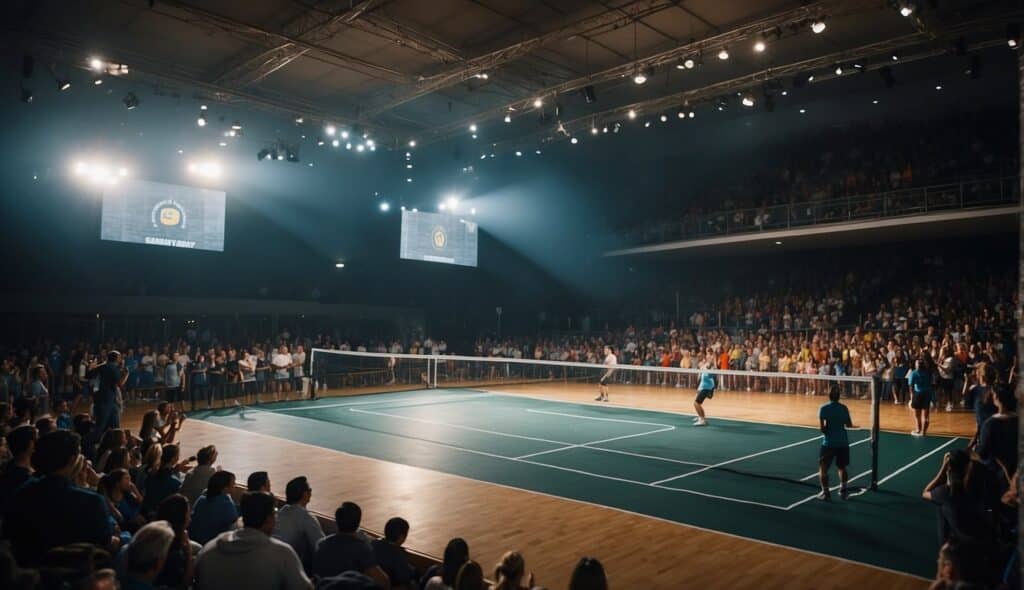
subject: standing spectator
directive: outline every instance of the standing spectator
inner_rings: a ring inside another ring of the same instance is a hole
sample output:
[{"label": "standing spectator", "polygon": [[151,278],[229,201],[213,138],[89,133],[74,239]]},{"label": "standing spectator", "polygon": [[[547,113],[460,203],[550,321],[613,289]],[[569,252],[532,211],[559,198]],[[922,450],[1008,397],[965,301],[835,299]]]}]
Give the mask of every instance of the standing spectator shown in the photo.
[{"label": "standing spectator", "polygon": [[371,542],[376,561],[389,578],[393,587],[405,587],[410,585],[415,575],[414,569],[410,563],[407,553],[402,547],[408,535],[409,529],[409,523],[404,519],[397,516],[388,520],[385,526],[383,539],[378,539]]},{"label": "standing spectator", "polygon": [[215,445],[209,445],[199,449],[196,456],[197,464],[185,477],[179,492],[189,500],[190,504],[194,505],[206,488],[211,477],[217,470],[212,464],[219,458]]},{"label": "standing spectator", "polygon": [[3,524],[3,536],[9,539],[19,563],[27,566],[40,565],[48,549],[77,542],[87,542],[115,552],[121,543],[114,533],[106,500],[94,491],[74,486],[85,464],[81,452],[81,439],[76,433],[58,430],[42,437],[37,441],[33,462],[40,475],[18,488],[10,502]]},{"label": "standing spectator", "polygon": [[212,404],[212,396],[209,395],[209,388],[207,382],[207,375],[208,367],[205,354],[199,353],[195,361],[189,364],[189,370],[188,387],[189,393],[190,407],[193,412],[196,408],[196,399],[206,399],[206,407],[210,408]]},{"label": "standing spectator", "polygon": [[244,529],[224,533],[204,546],[196,561],[195,572],[195,590],[220,590],[224,588],[245,588],[249,590],[307,590],[312,588],[310,581],[303,571],[301,563],[294,551],[289,545],[270,536],[275,526],[274,498],[268,494],[259,492],[249,492],[243,495],[241,502],[241,511]]},{"label": "standing spectator", "polygon": [[300,344],[296,346],[295,352],[291,356],[291,363],[293,375],[293,387],[298,393],[299,399],[302,399],[305,391],[304,386],[304,380],[305,374],[304,367],[306,360],[306,354],[302,345]]},{"label": "standing spectator", "polygon": [[286,487],[286,505],[279,510],[273,536],[289,544],[296,552],[307,574],[312,574],[313,557],[317,544],[325,535],[317,519],[310,514],[306,508],[311,499],[312,490],[306,477],[300,476],[289,481]]},{"label": "standing spectator", "polygon": [[155,581],[157,577],[164,568],[168,552],[174,541],[174,531],[166,521],[159,521],[149,523],[140,529],[133,540],[126,547],[122,557],[123,567],[123,574],[119,579],[122,590],[148,590],[156,588]]},{"label": "standing spectator", "polygon": [[218,535],[234,528],[238,517],[237,508],[230,494],[235,482],[235,477],[233,473],[226,471],[218,471],[211,476],[205,494],[199,497],[193,509],[191,525],[189,532],[191,537],[200,544],[205,544]]},{"label": "standing spectator", "polygon": [[127,378],[127,373],[121,365],[121,354],[116,351],[112,351],[107,354],[106,364],[101,365],[91,364],[85,375],[88,379],[98,378],[98,388],[94,393],[93,414],[95,422],[95,431],[102,434],[109,428],[120,428],[120,414],[118,401],[120,396],[120,389],[124,384]]},{"label": "standing spectator", "polygon": [[271,360],[271,364],[274,370],[274,397],[275,401],[279,401],[279,392],[284,392],[287,400],[290,389],[290,371],[292,363],[292,358],[286,345],[281,345],[277,353],[274,354]]},{"label": "standing spectator", "polygon": [[320,577],[328,577],[352,570],[371,577],[384,587],[388,587],[389,583],[387,576],[378,565],[370,544],[357,533],[361,519],[361,509],[356,503],[344,502],[335,513],[337,532],[322,539],[317,545],[313,560],[313,573]]},{"label": "standing spectator", "polygon": [[178,353],[174,353],[164,368],[164,376],[165,400],[173,403],[182,399],[181,393],[185,380],[185,374],[184,369],[179,362],[179,357]]},{"label": "standing spectator", "polygon": [[50,407],[50,393],[45,382],[45,369],[41,366],[31,368],[31,381],[29,385],[29,398],[35,400],[37,414],[43,414],[49,411]]}]

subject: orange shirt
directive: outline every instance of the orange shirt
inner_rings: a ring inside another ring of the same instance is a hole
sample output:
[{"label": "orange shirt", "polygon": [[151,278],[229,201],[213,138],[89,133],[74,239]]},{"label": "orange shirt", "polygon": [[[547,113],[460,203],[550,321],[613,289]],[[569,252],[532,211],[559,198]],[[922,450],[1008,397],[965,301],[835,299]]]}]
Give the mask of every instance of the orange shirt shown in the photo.
[{"label": "orange shirt", "polygon": [[719,357],[719,368],[723,370],[729,370],[729,353],[723,351]]}]

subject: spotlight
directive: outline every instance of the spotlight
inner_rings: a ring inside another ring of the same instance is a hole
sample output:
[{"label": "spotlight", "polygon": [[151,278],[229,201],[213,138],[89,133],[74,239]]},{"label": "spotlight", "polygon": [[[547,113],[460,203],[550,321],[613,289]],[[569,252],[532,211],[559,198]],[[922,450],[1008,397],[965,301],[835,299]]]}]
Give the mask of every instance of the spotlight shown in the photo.
[{"label": "spotlight", "polygon": [[411,148],[415,148],[416,146],[416,141],[413,139],[411,139],[410,141],[409,139],[408,146]]},{"label": "spotlight", "polygon": [[476,133],[478,129],[477,125],[474,123],[469,126],[469,131],[472,133]]},{"label": "spotlight", "polygon": [[644,126],[645,128],[649,128],[651,123],[649,122],[651,121],[645,121]]},{"label": "spotlight", "polygon": [[268,148],[263,148],[258,152],[257,157],[258,161],[262,161],[270,158],[270,152]]},{"label": "spotlight", "polygon": [[346,130],[342,130],[340,134],[342,139],[348,139],[349,137],[349,132]]},{"label": "spotlight", "polygon": [[814,21],[811,25],[811,29],[815,34],[819,34],[825,31],[826,27],[826,23],[820,19]]},{"label": "spotlight", "polygon": [[913,4],[906,2],[900,2],[899,5],[898,10],[901,16],[906,17],[910,17],[914,12],[914,8]]},{"label": "spotlight", "polygon": [[803,108],[799,109],[799,111],[800,114],[805,114],[806,112],[807,111]]},{"label": "spotlight", "polygon": [[221,141],[217,144],[221,147],[227,147],[227,142],[223,141]]},{"label": "spotlight", "polygon": [[688,117],[691,119],[695,118],[695,112],[692,110],[690,110],[688,114]]},{"label": "spotlight", "polygon": [[222,168],[218,162],[210,160],[198,161],[189,162],[187,166],[187,172],[191,175],[210,180],[216,179],[220,177],[222,173]]},{"label": "spotlight", "polygon": [[595,86],[589,85],[582,88],[582,93],[587,104],[594,104],[597,100]]},{"label": "spotlight", "polygon": [[834,71],[835,75],[840,77],[843,73],[843,69],[841,65],[840,64],[836,64]]},{"label": "spotlight", "polygon": [[331,143],[332,147],[336,147],[335,148],[339,147],[340,143],[341,142],[337,139],[333,139]]},{"label": "spotlight", "polygon": [[338,262],[335,264],[335,268],[341,269],[345,268],[345,264],[342,262]]},{"label": "spotlight", "polygon": [[323,146],[325,142],[324,141],[322,138],[318,137],[316,142],[317,146]]},{"label": "spotlight", "polygon": [[96,57],[92,57],[89,61],[89,67],[95,72],[102,72],[104,68],[104,62],[100,59]]},{"label": "spotlight", "polygon": [[536,149],[538,150],[535,150],[535,154],[540,155],[541,155],[542,151],[540,149]]},{"label": "spotlight", "polygon": [[676,116],[680,119],[685,119],[686,115],[683,111],[679,111]]},{"label": "spotlight", "polygon": [[276,156],[276,160],[279,161],[283,161],[285,158],[286,157],[285,153],[282,152],[278,152]]},{"label": "spotlight", "polygon": [[201,111],[205,111],[209,109],[208,108],[207,105],[203,104],[200,107]]},{"label": "spotlight", "polygon": [[895,62],[899,60],[899,54],[895,52],[893,52],[890,56],[891,61]]},{"label": "spotlight", "polygon": [[592,124],[590,131],[592,135],[597,135],[599,132],[598,128]]},{"label": "spotlight", "polygon": [[522,152],[517,150],[515,153],[516,158],[517,157],[521,157],[522,156]]},{"label": "spotlight", "polygon": [[748,92],[742,98],[742,104],[746,107],[753,107],[755,104],[755,98],[753,94]]},{"label": "spotlight", "polygon": [[630,109],[627,114],[628,118],[632,120],[636,119],[637,115],[636,111],[634,109]]},{"label": "spotlight", "polygon": [[98,75],[93,78],[93,83],[96,87],[103,84],[103,80],[102,76]]},{"label": "spotlight", "polygon": [[335,135],[337,131],[336,127],[332,124],[328,124],[325,128],[324,130],[326,135],[330,136],[334,136]]},{"label": "spotlight", "polygon": [[640,70],[639,67],[634,73],[633,80],[635,84],[640,85],[644,84],[653,74],[653,68],[649,66]]},{"label": "spotlight", "polygon": [[605,135],[608,131],[608,127],[606,126],[605,125],[602,129],[602,133],[605,133]]},{"label": "spotlight", "polygon": [[375,146],[375,141],[372,139],[367,139],[366,141],[366,145],[371,148],[374,148]]},{"label": "spotlight", "polygon": [[685,69],[693,69],[696,65],[695,61],[692,57],[688,57],[683,60],[683,65]]},{"label": "spotlight", "polygon": [[363,152],[365,149],[365,145],[361,143],[359,144],[357,144],[356,149],[357,152]]},{"label": "spotlight", "polygon": [[942,85],[936,85],[935,88],[936,91],[941,91],[943,89]]},{"label": "spotlight", "polygon": [[383,201],[379,204],[379,208],[381,212],[387,212],[390,210],[390,206],[388,202],[384,201]]},{"label": "spotlight", "polygon": [[578,138],[574,137],[572,137],[570,141],[572,145],[578,144]]},{"label": "spotlight", "polygon": [[660,121],[663,123],[667,122],[668,119],[667,115],[663,114],[660,117]]},{"label": "spotlight", "polygon": [[512,120],[510,114],[506,114],[504,118],[504,122],[507,123],[511,123]]},{"label": "spotlight", "polygon": [[534,108],[540,108],[543,106],[543,102],[541,98],[539,97],[534,99],[533,103],[532,103]]},{"label": "spotlight", "polygon": [[122,100],[123,103],[128,110],[132,110],[138,107],[140,102],[136,95],[132,92],[128,92]]},{"label": "spotlight", "polygon": [[814,78],[808,74],[799,74],[794,76],[792,84],[794,88],[803,88]]},{"label": "spotlight", "polygon": [[1019,23],[1011,23],[1007,25],[1006,34],[1007,45],[1014,50],[1019,46],[1021,34]]},{"label": "spotlight", "polygon": [[724,61],[729,59],[729,53],[726,48],[722,48],[717,55],[719,59]]},{"label": "spotlight", "polygon": [[351,142],[346,142],[345,148],[347,149],[345,150],[350,150],[352,149],[352,145]]},{"label": "spotlight", "polygon": [[754,44],[753,48],[756,53],[763,53],[766,48],[766,43],[763,37],[757,40]]},{"label": "spotlight", "polygon": [[471,138],[475,140],[478,136],[475,133],[471,135]]},{"label": "spotlight", "polygon": [[234,121],[231,126],[231,129],[237,131],[242,129],[242,124],[238,121]]},{"label": "spotlight", "polygon": [[294,119],[295,124],[303,124],[304,122],[304,117],[302,116],[296,116]]},{"label": "spotlight", "polygon": [[20,95],[21,101],[27,104],[32,102],[34,98],[33,94],[31,90],[26,88],[21,88]]},{"label": "spotlight", "polygon": [[207,123],[207,121],[204,114],[201,113],[197,119],[197,125],[200,127],[205,127]]},{"label": "spotlight", "polygon": [[65,91],[71,87],[71,81],[64,79],[57,79],[57,87],[59,91]]}]

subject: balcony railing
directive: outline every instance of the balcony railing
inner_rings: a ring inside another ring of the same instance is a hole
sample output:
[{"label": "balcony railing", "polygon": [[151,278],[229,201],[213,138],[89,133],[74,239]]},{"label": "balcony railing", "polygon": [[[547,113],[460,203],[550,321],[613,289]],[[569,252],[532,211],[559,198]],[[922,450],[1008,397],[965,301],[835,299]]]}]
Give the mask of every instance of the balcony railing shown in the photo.
[{"label": "balcony railing", "polygon": [[639,245],[804,227],[832,223],[851,222],[916,215],[955,210],[966,210],[1020,204],[1020,177],[1007,176],[852,196],[835,199],[688,215],[681,221],[668,221],[626,231],[625,238],[630,245]]}]

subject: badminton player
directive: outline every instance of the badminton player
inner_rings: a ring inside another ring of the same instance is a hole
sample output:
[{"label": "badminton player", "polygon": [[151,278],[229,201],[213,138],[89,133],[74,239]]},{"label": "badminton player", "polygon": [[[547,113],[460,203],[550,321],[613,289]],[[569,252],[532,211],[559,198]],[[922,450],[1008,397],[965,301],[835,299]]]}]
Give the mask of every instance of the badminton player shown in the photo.
[{"label": "badminton player", "polygon": [[717,385],[715,376],[706,371],[714,365],[706,361],[700,364],[700,367],[703,371],[700,376],[698,387],[698,392],[694,402],[694,406],[698,416],[694,419],[694,426],[706,426],[707,422],[703,406],[704,401],[712,398]]},{"label": "badminton player", "polygon": [[609,401],[608,392],[608,382],[615,371],[614,367],[617,363],[617,358],[611,346],[604,346],[605,358],[603,364],[609,367],[600,378],[599,385],[599,396],[594,400],[607,402]]},{"label": "badminton player", "polygon": [[831,497],[828,475],[828,471],[834,459],[840,479],[840,497],[845,501],[848,497],[848,470],[850,450],[847,428],[853,428],[852,422],[847,406],[839,402],[840,396],[840,389],[837,385],[833,385],[829,393],[830,402],[822,405],[819,411],[820,429],[824,435],[819,453],[819,477],[822,490],[818,496],[820,500],[828,501]]}]

